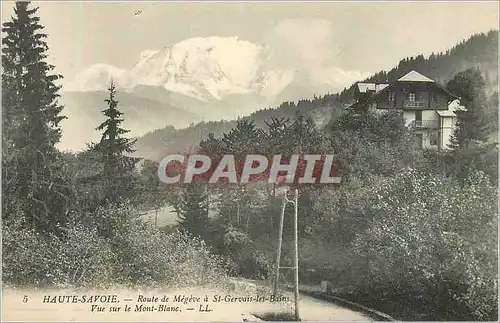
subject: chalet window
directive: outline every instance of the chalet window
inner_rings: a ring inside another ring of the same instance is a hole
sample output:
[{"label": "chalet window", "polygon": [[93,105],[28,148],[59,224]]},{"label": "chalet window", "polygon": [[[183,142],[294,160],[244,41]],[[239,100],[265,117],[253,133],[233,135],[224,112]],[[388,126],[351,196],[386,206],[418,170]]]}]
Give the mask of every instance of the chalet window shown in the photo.
[{"label": "chalet window", "polygon": [[388,101],[390,102],[394,102],[395,100],[395,93],[393,92],[389,92],[388,95]]},{"label": "chalet window", "polygon": [[416,94],[414,93],[409,93],[409,101],[411,102],[415,102],[416,100]]},{"label": "chalet window", "polygon": [[417,110],[416,112],[415,110],[415,120],[421,122],[422,120],[422,112],[421,110]]},{"label": "chalet window", "polygon": [[438,133],[435,131],[434,131],[429,134],[429,139],[430,145],[434,146],[438,144]]}]

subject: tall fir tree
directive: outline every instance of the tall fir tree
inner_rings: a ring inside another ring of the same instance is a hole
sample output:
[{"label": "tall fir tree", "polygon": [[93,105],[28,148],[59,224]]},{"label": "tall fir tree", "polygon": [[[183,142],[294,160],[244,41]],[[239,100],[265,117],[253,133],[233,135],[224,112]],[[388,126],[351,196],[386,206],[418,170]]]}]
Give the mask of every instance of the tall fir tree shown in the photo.
[{"label": "tall fir tree", "polygon": [[288,128],[287,139],[291,146],[292,151],[289,151],[289,154],[296,153],[319,153],[322,141],[321,133],[318,130],[313,120],[310,116],[305,116],[302,114],[297,114],[294,121]]},{"label": "tall fir tree", "polygon": [[46,62],[48,47],[45,41],[47,35],[41,32],[45,28],[40,23],[40,18],[36,15],[38,8],[31,8],[30,2],[16,2],[13,15],[10,20],[4,23],[2,29],[5,35],[2,41],[2,93],[3,145],[2,151],[4,218],[12,217],[16,214],[24,214],[25,223],[32,228],[53,233],[64,224],[68,209],[67,190],[63,179],[59,177],[60,155],[55,146],[61,136],[60,123],[65,117],[60,115],[63,108],[58,102],[58,92],[60,87],[54,83],[63,77],[52,72],[54,67]]},{"label": "tall fir tree", "polygon": [[174,209],[179,218],[179,226],[183,229],[190,232],[190,233],[203,239],[207,238],[207,235],[210,231],[209,225],[208,208],[209,205],[207,196],[204,185],[200,183],[190,183],[182,193],[174,204]]},{"label": "tall fir tree", "polygon": [[261,147],[262,141],[264,134],[262,130],[256,127],[254,121],[249,121],[244,119],[242,120],[238,120],[236,126],[228,133],[223,134],[221,141],[224,153],[230,153],[244,155],[249,153],[252,154],[256,154],[261,153],[263,147]]},{"label": "tall fir tree", "polygon": [[266,145],[265,149],[265,153],[269,155],[276,153],[276,152],[281,153],[287,149],[289,144],[287,135],[289,134],[288,127],[290,122],[290,118],[282,118],[272,117],[268,122],[264,122],[267,127],[266,139],[264,142]]},{"label": "tall fir tree", "polygon": [[98,152],[102,158],[103,167],[102,176],[106,184],[105,201],[114,202],[120,198],[127,197],[132,188],[131,182],[133,171],[136,164],[142,159],[126,155],[135,152],[134,145],[137,139],[133,140],[122,136],[130,131],[120,127],[121,123],[125,120],[120,117],[124,114],[117,109],[119,102],[115,99],[116,93],[116,89],[112,80],[109,89],[109,97],[105,101],[109,107],[101,112],[108,118],[95,129],[103,132],[100,142],[94,145],[93,149]]},{"label": "tall fir tree", "polygon": [[466,111],[458,112],[457,126],[453,136],[450,147],[456,149],[466,147],[473,141],[480,142],[486,142],[494,129],[488,119],[487,97],[485,91],[485,82],[479,70],[472,68],[458,73],[455,77],[448,82],[446,86],[449,91],[459,96],[461,104],[465,106]]}]

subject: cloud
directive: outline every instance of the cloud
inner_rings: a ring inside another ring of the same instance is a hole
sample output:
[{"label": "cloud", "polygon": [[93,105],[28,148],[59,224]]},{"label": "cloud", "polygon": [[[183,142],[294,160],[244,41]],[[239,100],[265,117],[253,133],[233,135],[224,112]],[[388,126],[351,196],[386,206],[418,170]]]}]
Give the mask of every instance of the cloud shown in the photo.
[{"label": "cloud", "polygon": [[321,65],[334,58],[336,47],[333,41],[332,26],[330,21],[319,19],[287,19],[280,22],[274,29],[275,37],[283,40],[287,50],[292,50],[307,63],[313,65]]},{"label": "cloud", "polygon": [[340,64],[339,55],[341,47],[338,41],[331,21],[315,18],[299,18],[295,19],[286,19],[279,22],[265,39],[265,43],[268,54],[268,65],[282,69],[288,69],[295,70],[298,75],[312,83],[311,87],[330,85],[333,90],[337,90],[347,86],[354,82],[369,76],[369,73],[364,73],[360,71],[346,71],[338,67]]},{"label": "cloud", "polygon": [[[63,89],[75,91],[79,89],[94,90],[106,87],[112,76],[119,87],[131,87],[137,84],[164,86],[168,89],[190,95],[197,92],[193,87],[204,86],[201,92],[208,90],[216,99],[225,93],[243,93],[249,91],[257,91],[268,99],[273,98],[290,85],[303,89],[297,95],[309,96],[313,93],[334,92],[341,90],[354,82],[367,77],[367,73],[341,69],[342,64],[339,54],[341,47],[331,21],[321,19],[283,19],[270,30],[261,44],[240,40],[236,37],[201,37],[186,39],[163,51],[147,49],[142,52],[138,63],[130,70],[124,70],[105,64],[97,64],[86,69]],[[189,56],[186,67],[182,62]],[[266,85],[261,90],[261,83]]]}]

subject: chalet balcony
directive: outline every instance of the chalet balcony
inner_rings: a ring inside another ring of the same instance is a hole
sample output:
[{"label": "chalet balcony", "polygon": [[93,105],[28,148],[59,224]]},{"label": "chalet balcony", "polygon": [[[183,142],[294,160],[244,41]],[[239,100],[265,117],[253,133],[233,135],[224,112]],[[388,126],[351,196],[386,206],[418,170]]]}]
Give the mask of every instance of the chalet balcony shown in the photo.
[{"label": "chalet balcony", "polygon": [[425,109],[427,106],[427,102],[423,101],[403,101],[403,108],[408,109]]},{"label": "chalet balcony", "polygon": [[436,120],[413,120],[411,124],[414,128],[421,129],[437,129],[438,127],[438,121]]}]

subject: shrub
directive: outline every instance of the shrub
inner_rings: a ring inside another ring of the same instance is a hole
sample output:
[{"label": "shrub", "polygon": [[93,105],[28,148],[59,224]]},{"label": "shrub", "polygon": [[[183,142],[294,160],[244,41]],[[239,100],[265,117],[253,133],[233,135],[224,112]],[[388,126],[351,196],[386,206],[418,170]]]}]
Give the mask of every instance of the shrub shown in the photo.
[{"label": "shrub", "polygon": [[260,279],[264,279],[268,277],[272,270],[273,266],[269,253],[246,234],[231,226],[228,226],[223,237],[226,252],[230,257],[236,266],[234,273],[249,278]]},{"label": "shrub", "polygon": [[[169,287],[210,286],[224,281],[228,263],[211,253],[204,242],[185,233],[176,231],[167,235],[139,218],[136,211],[126,203],[99,209],[88,217],[70,221],[63,238],[58,238],[50,234],[44,235],[22,227],[20,223],[3,223],[3,280],[10,285],[65,287],[83,286],[88,287],[102,287],[112,284],[146,287],[157,285]],[[96,224],[96,220],[101,221],[100,225]]]},{"label": "shrub", "polygon": [[497,298],[496,195],[496,190],[490,184],[486,175],[476,172],[468,181],[468,185],[463,186],[449,179],[429,176],[409,170],[388,181],[374,193],[365,211],[374,214],[373,224],[366,232],[359,234],[353,245],[355,253],[364,260],[370,274],[361,276],[356,288],[360,291],[383,290],[390,293],[399,290],[427,302],[427,306],[435,311],[434,316],[443,319],[455,319],[467,317],[471,319],[490,319],[496,316]]},{"label": "shrub", "polygon": [[168,264],[175,269],[172,281],[178,286],[206,286],[221,285],[225,284],[226,276],[228,269],[233,265],[225,259],[217,255],[212,254],[205,242],[184,232],[179,231],[167,237],[167,244],[169,247],[167,252],[168,260]]},{"label": "shrub", "polygon": [[55,286],[59,287],[72,286],[99,285],[99,282],[106,282],[108,278],[109,266],[113,255],[105,240],[97,235],[96,231],[84,226],[80,223],[71,222],[64,230],[64,238],[59,238],[54,235],[45,235],[30,229],[25,228],[17,221],[3,224],[3,273],[4,281],[14,285],[43,286]]},{"label": "shrub", "polygon": [[99,209],[96,218],[103,219],[112,224],[112,230],[109,242],[116,257],[113,266],[114,275],[118,283],[145,286],[161,284],[172,287],[203,286],[219,282],[224,278],[226,268],[222,259],[210,253],[209,249],[203,241],[184,232],[176,231],[167,234],[155,228],[153,224],[145,222],[139,218],[135,209],[126,203],[119,205],[112,206],[106,209]]},{"label": "shrub", "polygon": [[23,228],[19,222],[15,222],[7,223],[7,221],[3,221],[2,230],[2,270],[3,282],[9,284],[21,285],[25,284],[30,285],[39,285],[43,286],[48,284],[52,281],[50,269],[54,266],[49,260],[51,251],[49,245],[44,237],[35,231]]}]

